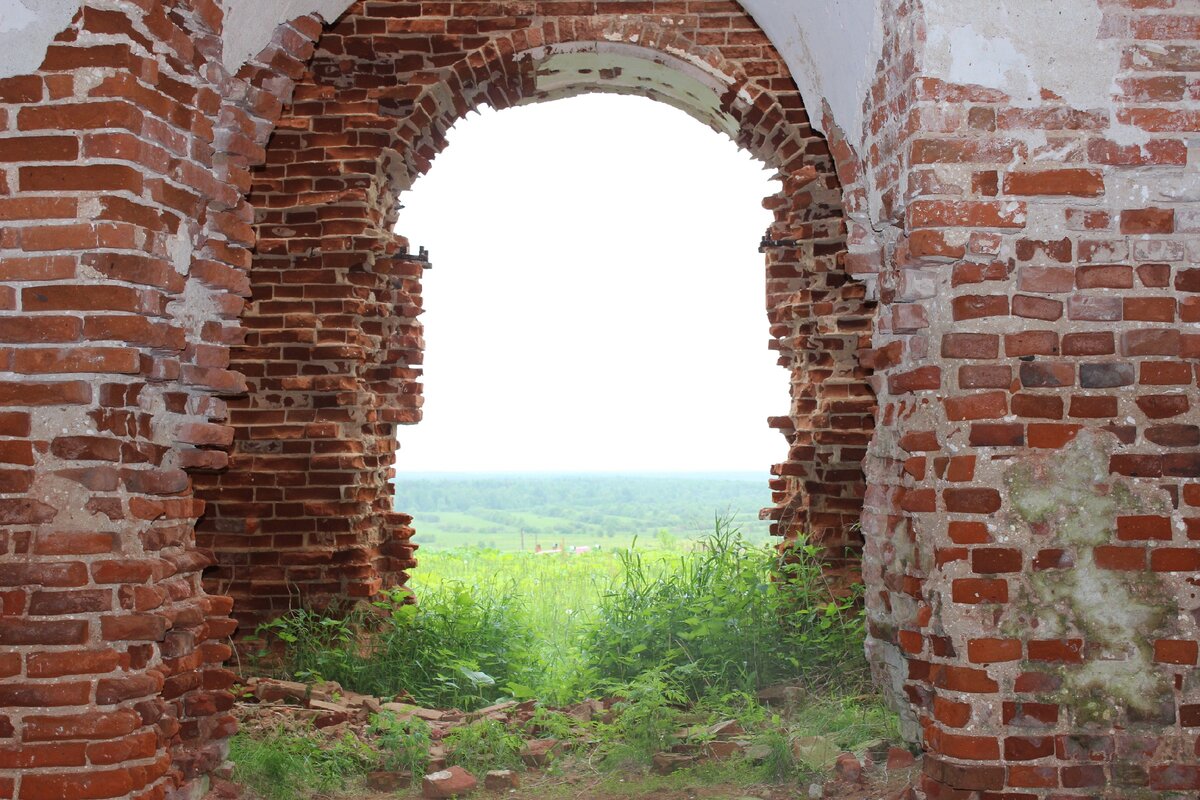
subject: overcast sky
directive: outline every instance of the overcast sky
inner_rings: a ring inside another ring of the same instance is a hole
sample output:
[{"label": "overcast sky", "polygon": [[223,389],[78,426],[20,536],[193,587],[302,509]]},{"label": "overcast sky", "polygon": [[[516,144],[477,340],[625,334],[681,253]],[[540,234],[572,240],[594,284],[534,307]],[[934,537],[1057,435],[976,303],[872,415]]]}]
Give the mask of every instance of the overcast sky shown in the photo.
[{"label": "overcast sky", "polygon": [[451,131],[448,147],[402,201],[398,231],[431,251],[433,269],[425,273],[425,418],[419,425],[400,429],[399,471],[759,471],[784,458],[787,443],[766,426],[766,417],[787,413],[787,376],[767,347],[763,263],[756,246],[770,220],[760,201],[774,190],[769,172],[729,140],[674,108],[633,96],[592,95],[468,117]]}]

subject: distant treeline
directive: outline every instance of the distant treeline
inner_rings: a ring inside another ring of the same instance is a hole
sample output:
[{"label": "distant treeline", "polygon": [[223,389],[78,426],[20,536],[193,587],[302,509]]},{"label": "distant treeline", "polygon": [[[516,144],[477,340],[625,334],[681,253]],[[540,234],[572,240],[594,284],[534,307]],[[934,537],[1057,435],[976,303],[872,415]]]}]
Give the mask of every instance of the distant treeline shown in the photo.
[{"label": "distant treeline", "polygon": [[561,535],[582,543],[589,539],[657,535],[664,530],[672,535],[690,537],[711,532],[715,517],[732,517],[745,534],[756,538],[766,534],[767,524],[758,520],[758,511],[771,503],[766,476],[523,475],[417,476],[400,474],[396,479],[397,509],[414,515],[419,541],[449,545],[448,537],[468,537],[469,543],[515,550],[520,532],[543,537],[544,544]]}]

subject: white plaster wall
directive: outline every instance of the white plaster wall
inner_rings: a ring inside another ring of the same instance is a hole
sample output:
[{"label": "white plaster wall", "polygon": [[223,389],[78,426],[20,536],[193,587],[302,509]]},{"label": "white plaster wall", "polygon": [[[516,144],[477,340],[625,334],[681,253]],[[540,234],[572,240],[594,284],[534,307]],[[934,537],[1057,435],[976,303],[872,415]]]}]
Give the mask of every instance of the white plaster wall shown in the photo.
[{"label": "white plaster wall", "polygon": [[864,116],[863,106],[874,80],[883,42],[880,3],[889,0],[740,0],[742,4],[768,36],[788,65],[800,90],[815,127],[824,132],[822,113],[823,103],[828,102],[833,120],[857,150],[861,147]]},{"label": "white plaster wall", "polygon": [[49,45],[55,35],[65,29],[81,6],[80,0],[0,0],[0,78],[31,73],[36,70],[43,60]]}]

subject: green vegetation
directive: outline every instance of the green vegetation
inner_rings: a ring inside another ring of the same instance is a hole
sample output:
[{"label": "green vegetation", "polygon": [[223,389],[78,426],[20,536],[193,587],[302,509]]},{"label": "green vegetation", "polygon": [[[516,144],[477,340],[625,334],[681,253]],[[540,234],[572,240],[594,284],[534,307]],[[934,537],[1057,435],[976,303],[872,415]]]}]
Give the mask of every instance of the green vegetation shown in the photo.
[{"label": "green vegetation", "polygon": [[663,530],[672,539],[693,539],[705,536],[714,516],[731,519],[752,541],[767,541],[769,524],[758,519],[758,510],[772,504],[766,476],[735,473],[710,476],[655,476],[649,477],[598,475],[541,476],[537,475],[459,477],[400,475],[396,481],[396,509],[413,515],[416,539],[425,551],[478,546],[502,551],[565,548],[576,546],[611,548],[629,545],[636,536],[645,544]]},{"label": "green vegetation", "polygon": [[467,725],[453,729],[443,740],[447,751],[447,763],[460,766],[468,771],[478,775],[490,770],[507,769],[518,769],[521,765],[520,752],[523,742],[521,737],[510,731],[500,722],[485,717]]},{"label": "green vegetation", "polygon": [[230,756],[235,765],[234,778],[252,789],[265,800],[293,800],[317,793],[324,794],[345,790],[369,770],[376,759],[376,753],[350,733],[332,741],[318,736],[312,731],[295,732],[279,728],[264,736],[236,735],[232,741]]},{"label": "green vegetation", "polygon": [[861,618],[850,600],[831,597],[813,550],[801,548],[784,561],[770,546],[751,544],[725,522],[718,522],[716,531],[693,547],[644,553],[637,550],[569,556],[521,553],[445,554],[434,558],[424,581],[440,576],[441,583],[418,585],[419,604],[407,603],[408,593],[398,590],[368,609],[335,618],[298,609],[264,626],[262,632],[286,643],[284,674],[299,680],[332,680],[353,691],[380,696],[408,693],[420,705],[474,709],[507,698],[538,698],[561,704],[607,693],[653,670],[664,674],[691,699],[752,691],[780,680],[800,679],[813,684],[863,685],[866,680]]},{"label": "green vegetation", "polygon": [[503,695],[502,685],[535,670],[536,649],[534,631],[522,622],[524,614],[519,597],[490,592],[473,592],[465,583],[449,582],[422,595],[420,605],[409,604],[407,591],[396,590],[369,609],[360,608],[343,616],[324,616],[300,608],[262,627],[261,632],[285,643],[285,674],[297,680],[332,680],[355,692],[387,697],[408,692],[420,704],[433,707],[479,708]]},{"label": "green vegetation", "polygon": [[392,712],[383,712],[372,717],[369,733],[375,736],[380,753],[379,764],[386,771],[406,771],[414,775],[425,774],[429,759],[429,749],[431,742],[431,732],[428,723],[417,717],[401,720]]},{"label": "green vegetation", "polygon": [[[559,763],[581,764],[608,796],[622,796],[623,790],[603,776],[646,769],[655,754],[678,747],[692,753],[712,738],[706,726],[735,719],[745,733],[746,756],[718,766],[702,762],[689,772],[737,786],[768,782],[796,785],[829,765],[829,755],[897,740],[897,721],[871,689],[862,649],[863,623],[854,598],[835,597],[825,583],[815,548],[799,547],[782,557],[771,545],[746,539],[729,521],[718,521],[715,530],[695,542],[657,538],[652,546],[554,555],[472,548],[421,552],[421,567],[414,571],[415,605],[407,591],[396,591],[374,604],[339,615],[297,610],[260,629],[265,638],[283,645],[279,676],[306,681],[335,680],[347,690],[387,698],[399,696],[423,706],[471,711],[508,699],[541,701],[518,725],[484,717],[439,733],[447,762],[474,771],[520,767],[522,740],[539,737],[560,740],[551,775],[562,774]],[[234,744],[239,776],[255,788],[295,773],[321,792],[343,790],[367,769],[407,770],[418,776],[427,768],[430,726],[384,713],[370,718],[368,756],[334,745],[343,783],[336,785],[326,763],[295,739],[320,739],[320,732],[303,731],[252,741],[243,733]],[[756,700],[756,691],[779,684],[790,685],[786,710],[769,711]],[[591,721],[562,712],[588,698],[607,698],[606,710]],[[302,798],[290,777],[263,795],[269,800]],[[684,778],[655,777],[646,782],[667,787]],[[557,798],[553,785],[535,796]]]}]

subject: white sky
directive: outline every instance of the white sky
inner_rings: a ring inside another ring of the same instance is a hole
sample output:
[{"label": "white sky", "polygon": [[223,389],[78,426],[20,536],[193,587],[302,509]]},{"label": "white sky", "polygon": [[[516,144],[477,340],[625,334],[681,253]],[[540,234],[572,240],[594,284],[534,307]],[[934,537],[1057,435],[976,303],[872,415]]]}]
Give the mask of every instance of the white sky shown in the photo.
[{"label": "white sky", "polygon": [[787,413],[787,376],[767,346],[763,259],[756,247],[771,218],[760,201],[775,190],[768,171],[729,140],[676,109],[638,97],[591,95],[473,116],[455,126],[429,174],[403,195],[398,230],[430,251],[433,269],[425,272],[425,419],[418,425],[399,429],[398,471],[764,471],[786,454],[784,437],[766,427],[767,416]]}]

